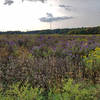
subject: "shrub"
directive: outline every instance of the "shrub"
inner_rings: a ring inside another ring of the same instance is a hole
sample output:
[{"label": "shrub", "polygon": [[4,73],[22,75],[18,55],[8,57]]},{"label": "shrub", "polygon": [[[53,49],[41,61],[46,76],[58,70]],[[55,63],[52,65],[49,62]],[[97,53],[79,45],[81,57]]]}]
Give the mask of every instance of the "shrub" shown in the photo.
[{"label": "shrub", "polygon": [[3,97],[0,93],[1,98],[4,98],[2,99],[1,100],[5,99],[3,100],[41,100],[42,98],[41,94],[42,94],[43,89],[35,88],[34,89],[27,83],[23,84],[25,85],[20,86],[20,83],[15,83],[17,84],[12,84],[14,85],[10,86],[8,90],[6,90],[6,91],[3,95]]},{"label": "shrub", "polygon": [[86,69],[89,73],[91,76],[94,83],[96,82],[96,79],[95,79],[98,73],[99,70],[100,72],[100,48],[98,47],[96,47],[95,50],[90,51],[88,55],[89,56],[84,56],[83,58]]}]

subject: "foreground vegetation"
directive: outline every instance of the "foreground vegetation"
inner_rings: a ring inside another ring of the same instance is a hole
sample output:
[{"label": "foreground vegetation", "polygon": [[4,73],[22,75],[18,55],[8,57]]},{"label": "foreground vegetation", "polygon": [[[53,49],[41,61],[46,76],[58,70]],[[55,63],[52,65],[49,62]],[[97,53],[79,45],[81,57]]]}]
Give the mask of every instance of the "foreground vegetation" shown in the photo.
[{"label": "foreground vegetation", "polygon": [[99,100],[100,96],[99,93],[100,95],[100,85],[93,86],[91,85],[89,86],[88,84],[88,86],[80,84],[73,83],[75,82],[71,79],[69,79],[69,81],[68,79],[66,83],[66,81],[61,82],[63,83],[58,86],[54,85],[54,87],[52,87],[47,90],[46,90],[43,88],[38,88],[40,87],[34,88],[29,85],[30,84],[24,83],[20,88],[20,83],[13,84],[13,85],[8,88],[10,89],[6,89],[6,90],[4,93],[2,89],[0,92],[0,100]]},{"label": "foreground vegetation", "polygon": [[56,35],[1,35],[0,38],[0,100],[99,100],[100,98],[99,93],[100,95],[100,84],[99,86],[100,80],[100,36],[93,35],[87,36],[82,36],[62,35],[58,35],[54,34]]}]

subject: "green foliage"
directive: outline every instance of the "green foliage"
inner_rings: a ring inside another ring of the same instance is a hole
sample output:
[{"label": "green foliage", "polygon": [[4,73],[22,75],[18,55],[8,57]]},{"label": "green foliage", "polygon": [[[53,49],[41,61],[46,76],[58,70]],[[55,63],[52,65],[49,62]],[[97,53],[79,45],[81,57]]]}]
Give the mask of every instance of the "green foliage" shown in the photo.
[{"label": "green foliage", "polygon": [[53,55],[53,50],[50,48],[45,47],[41,48],[40,49],[38,48],[34,50],[35,53],[33,54],[37,57],[47,57]]},{"label": "green foliage", "polygon": [[18,84],[14,84],[11,86],[10,87],[8,90],[7,89],[5,93],[2,97],[1,93],[0,95],[2,99],[0,99],[3,100],[3,99],[6,100],[32,100],[36,99],[37,100],[41,100],[42,98],[41,94],[43,90],[38,88],[34,88],[34,89],[28,84],[26,83],[20,87],[20,83],[16,83]]},{"label": "green foliage", "polygon": [[[76,84],[72,82],[75,82],[71,79],[69,79],[67,83],[65,82],[64,82],[62,90],[61,89],[62,93],[60,95],[60,99],[58,100],[93,100],[93,97],[91,96],[91,92],[88,90],[84,88],[80,88],[82,87],[81,84]],[[55,99],[53,100],[57,100],[59,99]]]},{"label": "green foliage", "polygon": [[84,62],[86,66],[89,70],[97,70],[95,71],[100,70],[100,48],[98,47],[96,47],[94,51],[90,51],[87,57],[85,56],[83,57],[84,61]]},{"label": "green foliage", "polygon": [[[27,82],[23,85],[20,88],[20,83],[14,84],[8,88],[4,94],[1,89],[0,94],[0,100],[100,100],[96,97],[96,93],[97,93],[95,86],[94,88],[89,87],[87,88],[82,86],[82,84],[75,83],[72,79],[70,79],[66,82],[67,81],[63,81],[61,88],[60,86],[58,87],[55,85],[53,89],[52,87],[48,90],[50,91],[44,91],[44,89],[42,88],[32,88]],[[43,94],[46,92],[46,95]]]},{"label": "green foliage", "polygon": [[82,84],[73,83],[75,82],[71,79],[69,79],[67,83],[64,81],[61,87],[63,88],[58,88],[55,86],[52,90],[51,88],[48,94],[48,100],[98,100],[96,96],[96,88],[90,88],[92,87],[88,88],[82,87]]},{"label": "green foliage", "polygon": [[88,90],[84,88],[80,88],[82,87],[81,84],[73,84],[73,80],[71,79],[69,79],[66,85],[65,83],[63,88],[65,92],[66,93],[63,93],[64,100],[66,100],[67,97],[67,100],[93,100],[91,94],[92,93]]},{"label": "green foliage", "polygon": [[98,73],[100,70],[100,48],[98,47],[97,46],[93,52],[93,50],[89,52],[88,56],[84,56],[83,59],[85,67],[86,73],[88,73],[88,78],[89,76],[92,81],[93,81],[94,85],[97,81],[96,80],[97,75],[98,77]]}]

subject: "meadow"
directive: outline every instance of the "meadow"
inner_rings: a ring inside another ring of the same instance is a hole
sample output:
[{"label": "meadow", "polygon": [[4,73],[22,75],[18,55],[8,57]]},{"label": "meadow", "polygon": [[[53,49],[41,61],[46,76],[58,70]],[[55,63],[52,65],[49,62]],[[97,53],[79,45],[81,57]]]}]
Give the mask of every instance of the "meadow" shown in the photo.
[{"label": "meadow", "polygon": [[34,35],[30,34],[30,35],[25,34],[19,35],[10,35],[4,34],[6,35],[0,35],[0,100],[100,100],[100,46],[100,36],[98,35],[59,35],[55,34],[51,35],[50,34],[46,35]]}]

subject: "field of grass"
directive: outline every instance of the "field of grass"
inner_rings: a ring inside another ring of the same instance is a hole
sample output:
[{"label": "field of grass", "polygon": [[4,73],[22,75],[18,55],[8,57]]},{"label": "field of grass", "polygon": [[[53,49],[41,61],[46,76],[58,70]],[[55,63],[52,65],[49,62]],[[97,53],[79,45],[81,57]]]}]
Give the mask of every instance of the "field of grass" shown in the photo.
[{"label": "field of grass", "polygon": [[100,36],[98,35],[59,35],[56,34],[52,35],[0,35],[0,100],[100,100],[100,68]]}]

